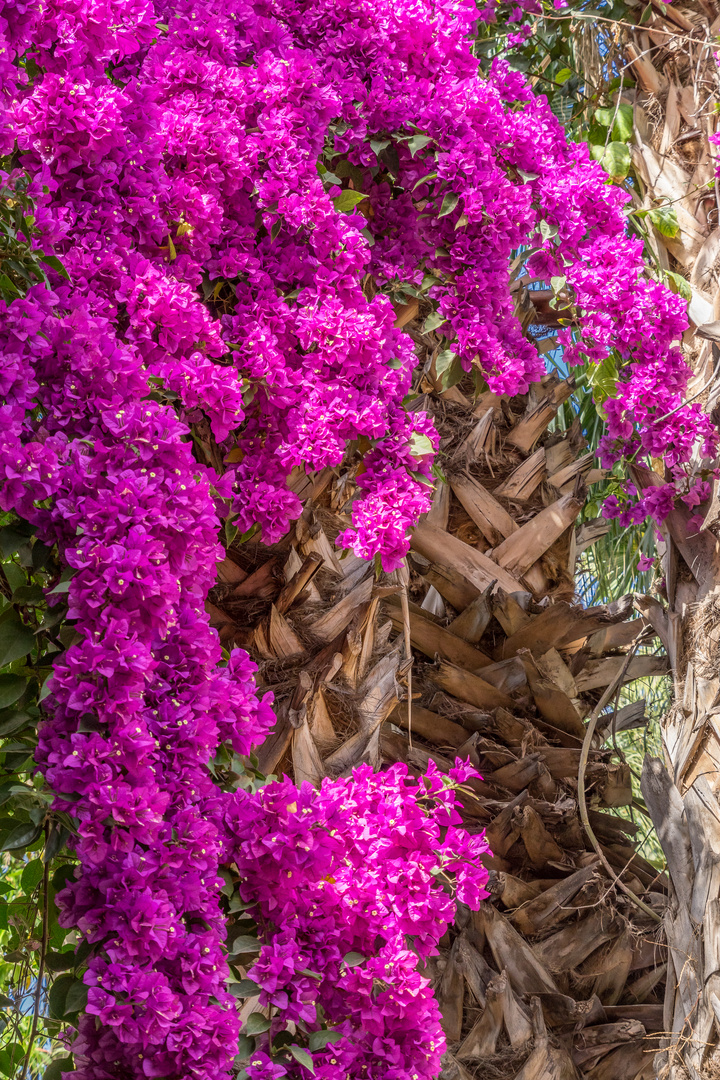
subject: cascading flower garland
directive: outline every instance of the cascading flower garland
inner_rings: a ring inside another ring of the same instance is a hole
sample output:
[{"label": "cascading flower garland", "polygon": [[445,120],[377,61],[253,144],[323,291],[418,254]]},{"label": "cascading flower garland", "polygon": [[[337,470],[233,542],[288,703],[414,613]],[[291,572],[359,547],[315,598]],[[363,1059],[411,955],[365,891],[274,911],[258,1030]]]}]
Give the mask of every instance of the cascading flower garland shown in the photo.
[{"label": "cascading flower garland", "polygon": [[[698,406],[679,408],[689,373],[673,343],[685,326],[682,301],[642,276],[641,251],[624,233],[623,197],[581,147],[568,146],[546,103],[500,61],[482,78],[470,45],[478,9],[466,0],[252,3],[241,0],[13,0],[0,4],[1,135],[5,177],[28,174],[37,210],[25,237],[60,256],[66,272],[1,306],[0,505],[28,520],[74,572],[66,587],[75,640],[56,658],[37,763],[78,828],[79,877],[59,896],[64,922],[92,946],[84,979],[90,993],[74,1047],[78,1080],[208,1080],[229,1075],[239,1025],[227,978],[218,868],[234,858],[264,944],[253,977],[282,1022],[316,1023],[320,1005],[342,1039],[317,1061],[325,1076],[430,1077],[442,1040],[425,984],[413,975],[417,957],[427,955],[451,912],[436,876],[446,862],[478,859],[483,841],[462,841],[441,799],[421,822],[419,802],[436,778],[415,789],[397,773],[296,792],[284,783],[247,796],[222,792],[207,767],[221,746],[246,755],[273,723],[269,703],[256,697],[252,664],[239,649],[224,659],[202,605],[214,578],[220,518],[278,540],[301,507],[285,481],[293,466],[338,466],[351,443],[363,463],[346,544],[394,569],[406,552],[408,527],[426,508],[435,433],[426,415],[404,408],[415,358],[411,339],[395,326],[395,304],[417,299],[446,368],[475,369],[497,393],[523,391],[543,370],[514,316],[510,258],[525,247],[532,274],[561,283],[568,306],[567,357],[601,362],[614,349],[624,364],[608,414],[607,456],[663,455],[680,491],[696,445],[713,454],[713,432]],[[247,1070],[257,1077],[303,1069],[302,1053],[283,1066],[272,1058],[274,1028]],[[192,439],[204,425],[212,433],[215,468],[196,460]],[[372,957],[355,970],[341,960],[348,951]],[[476,899],[485,873],[477,865],[469,878]],[[304,967],[327,976],[321,991]]]}]

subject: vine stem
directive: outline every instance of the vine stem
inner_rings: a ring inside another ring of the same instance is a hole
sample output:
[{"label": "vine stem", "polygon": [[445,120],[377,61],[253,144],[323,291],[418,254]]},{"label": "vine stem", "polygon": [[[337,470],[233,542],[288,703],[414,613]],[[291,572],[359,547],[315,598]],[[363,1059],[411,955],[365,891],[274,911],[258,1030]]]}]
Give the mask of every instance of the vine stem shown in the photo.
[{"label": "vine stem", "polygon": [[656,912],[630,889],[613,870],[590,824],[587,806],[585,787],[585,778],[591,744],[598,720],[602,711],[622,684],[624,678],[640,642],[636,640],[619,673],[605,691],[592,713],[587,727],[582,747],[578,772],[578,805],[581,820],[586,833],[594,849],[600,858],[611,879],[631,900],[636,906],[655,921],[661,923],[662,919]]},{"label": "vine stem", "polygon": [[[49,929],[48,911],[49,907],[49,862],[45,862],[43,874],[43,893],[42,936],[40,957],[34,999],[33,1020],[27,1050],[24,1061],[20,1080],[26,1080],[33,1046],[37,1032],[40,1010],[40,1003],[45,966],[45,962],[48,945]],[[46,825],[46,846],[49,836],[49,831]]]}]

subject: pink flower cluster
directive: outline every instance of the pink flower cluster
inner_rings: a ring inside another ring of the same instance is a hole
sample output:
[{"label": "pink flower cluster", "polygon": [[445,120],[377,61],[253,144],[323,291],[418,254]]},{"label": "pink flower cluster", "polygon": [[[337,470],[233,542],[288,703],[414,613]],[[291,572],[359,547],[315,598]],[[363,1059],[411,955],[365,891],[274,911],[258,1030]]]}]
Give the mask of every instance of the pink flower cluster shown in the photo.
[{"label": "pink flower cluster", "polygon": [[446,886],[453,880],[457,899],[475,908],[486,895],[487,872],[479,861],[488,846],[482,834],[474,837],[458,826],[454,786],[475,772],[459,762],[447,780],[433,767],[416,783],[399,764],[378,775],[363,765],[349,780],[325,781],[319,792],[306,783],[299,790],[287,781],[266,786],[256,797],[241,795],[228,812],[229,832],[244,838],[235,851],[241,895],[257,923],[263,946],[248,975],[259,987],[259,1003],[274,1016],[263,1047],[251,1055],[246,1069],[252,1080],[265,1080],[282,1075],[300,1078],[305,1073],[291,1057],[272,1064],[267,1052],[290,1021],[297,1029],[296,1041],[304,1041],[305,1033],[330,1029],[334,1041],[313,1056],[314,1075],[325,1080],[430,1078],[438,1073],[445,1044],[438,1007],[426,980],[417,970],[418,961],[432,955],[456,908]]}]

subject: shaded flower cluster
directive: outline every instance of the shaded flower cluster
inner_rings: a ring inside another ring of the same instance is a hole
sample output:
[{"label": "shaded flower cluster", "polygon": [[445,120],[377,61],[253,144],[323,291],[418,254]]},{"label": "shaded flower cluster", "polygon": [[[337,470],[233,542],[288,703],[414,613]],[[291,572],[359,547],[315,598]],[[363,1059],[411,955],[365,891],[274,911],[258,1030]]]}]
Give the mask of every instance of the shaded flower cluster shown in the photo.
[{"label": "shaded flower cluster", "polygon": [[444,778],[431,763],[426,776],[414,782],[401,764],[377,775],[364,765],[348,780],[325,781],[318,792],[305,782],[299,791],[288,781],[268,785],[256,796],[241,795],[228,812],[230,831],[244,838],[235,852],[240,894],[258,924],[263,949],[248,974],[259,989],[259,1004],[274,1016],[265,1047],[252,1054],[246,1068],[251,1080],[266,1080],[283,1074],[300,1078],[304,1072],[292,1058],[279,1066],[266,1052],[289,1021],[308,1032],[330,1029],[334,1041],[313,1055],[314,1073],[325,1080],[430,1078],[438,1073],[445,1046],[438,1007],[426,978],[417,971],[418,961],[429,957],[454,916],[455,904],[447,886],[452,880],[456,898],[474,908],[487,894],[483,887],[489,876],[479,860],[488,849],[483,835],[471,836],[460,824],[454,787],[475,773],[471,766],[459,764]]}]

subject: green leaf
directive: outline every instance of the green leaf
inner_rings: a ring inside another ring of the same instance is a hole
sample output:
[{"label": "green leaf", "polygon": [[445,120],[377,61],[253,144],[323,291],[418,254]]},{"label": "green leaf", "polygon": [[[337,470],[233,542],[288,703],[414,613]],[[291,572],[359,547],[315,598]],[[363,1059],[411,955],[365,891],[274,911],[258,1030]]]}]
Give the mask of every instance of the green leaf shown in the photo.
[{"label": "green leaf", "polygon": [[255,1048],[255,1044],[253,1040],[244,1035],[240,1035],[238,1039],[238,1053],[236,1057],[236,1063],[238,1058],[242,1060],[248,1058]]},{"label": "green leaf", "polygon": [[437,178],[437,171],[433,171],[423,176],[417,180],[413,187],[413,191],[422,184],[430,180]]},{"label": "green leaf", "polygon": [[594,120],[601,125],[606,128],[610,127],[613,121],[614,111],[615,113],[614,107],[604,107],[596,110],[594,116]]},{"label": "green leaf", "polygon": [[[613,355],[609,354],[602,362],[596,365],[590,365],[588,371],[588,380],[592,388],[593,398],[599,408],[607,399],[615,395],[618,376],[618,371],[616,361]],[[602,413],[600,407],[598,411]]]},{"label": "green leaf", "polygon": [[336,1043],[343,1037],[340,1032],[329,1030],[321,1030],[310,1034],[309,1039],[309,1047],[311,1051],[316,1051],[322,1049],[327,1045]]},{"label": "green leaf", "polygon": [[27,863],[23,870],[21,877],[21,886],[24,892],[30,897],[42,879],[44,871],[42,860],[38,859],[33,859]]},{"label": "green leaf", "polygon": [[63,952],[48,952],[46,955],[46,966],[52,973],[72,970],[76,964],[75,950],[71,949]]},{"label": "green leaf", "polygon": [[674,205],[667,205],[650,210],[647,216],[659,232],[665,237],[672,238],[676,236],[680,230],[676,210]]},{"label": "green leaf", "polygon": [[231,985],[231,991],[235,994],[242,997],[251,997],[258,996],[261,988],[252,980],[245,978]]},{"label": "green leaf", "polygon": [[17,613],[13,611],[11,615],[0,623],[0,668],[28,654],[36,644],[36,640],[32,632],[22,621]]},{"label": "green leaf", "polygon": [[248,1035],[256,1035],[266,1032],[270,1027],[270,1021],[260,1013],[256,1012],[251,1014],[248,1018],[243,1031]]},{"label": "green leaf", "polygon": [[543,219],[539,224],[539,231],[542,237],[543,241],[546,241],[553,238],[558,235],[558,226],[552,225]]},{"label": "green leaf", "polygon": [[563,276],[552,276],[550,280],[551,287],[556,295],[558,293],[566,286],[567,282],[566,276],[562,275]]},{"label": "green leaf", "polygon": [[438,217],[444,217],[451,213],[457,205],[459,200],[459,195],[454,192],[448,192],[444,198],[439,212]]},{"label": "green leaf", "polygon": [[65,1016],[73,1015],[81,1012],[86,1008],[88,997],[88,988],[83,982],[76,980],[69,988],[65,999],[64,1012]]},{"label": "green leaf", "polygon": [[13,704],[21,697],[27,686],[27,680],[21,676],[9,674],[0,674],[0,708],[5,708]]},{"label": "green leaf", "polygon": [[334,201],[335,209],[344,213],[352,211],[359,202],[369,197],[365,194],[348,188],[342,190]]},{"label": "green leaf", "polygon": [[32,822],[26,822],[18,825],[12,829],[4,840],[0,845],[0,851],[5,851],[16,850],[30,846],[38,839],[43,829]]},{"label": "green leaf", "polygon": [[24,1059],[25,1055],[25,1050],[20,1043],[14,1042],[0,1050],[0,1073],[11,1078]]},{"label": "green leaf", "polygon": [[16,589],[13,594],[13,602],[27,606],[37,606],[43,603],[45,598],[42,587],[36,584],[25,584]]},{"label": "green leaf", "polygon": [[557,85],[563,85],[571,78],[572,74],[572,70],[566,67],[557,72],[555,76],[554,80]]},{"label": "green leaf", "polygon": [[351,951],[344,956],[343,960],[347,967],[351,968],[358,965],[366,960],[366,957],[360,953]]},{"label": "green leaf", "polygon": [[615,117],[612,134],[614,139],[621,142],[628,142],[632,140],[633,136],[633,107],[625,103],[621,103],[618,108]]},{"label": "green leaf", "polygon": [[51,267],[54,270],[65,280],[69,280],[69,275],[63,264],[57,256],[44,254],[39,256],[40,261]]},{"label": "green leaf", "polygon": [[69,1073],[74,1071],[72,1057],[63,1057],[50,1063],[42,1075],[41,1080],[61,1080],[63,1073]]},{"label": "green leaf", "polygon": [[410,452],[413,457],[418,458],[434,452],[434,448],[431,440],[427,435],[414,432],[410,439]]},{"label": "green leaf", "polygon": [[240,935],[232,941],[232,950],[234,955],[245,953],[252,953],[260,951],[262,944],[257,938],[250,935]]},{"label": "green leaf", "polygon": [[19,712],[13,712],[9,714],[4,714],[0,722],[0,737],[5,737],[21,730],[34,721],[28,712],[22,711]]},{"label": "green leaf", "polygon": [[65,1014],[65,1006],[66,998],[71,987],[76,981],[73,975],[65,974],[54,980],[48,996],[48,1008],[49,1014],[53,1019],[61,1020]]},{"label": "green leaf", "polygon": [[622,142],[614,141],[609,143],[604,153],[602,160],[602,166],[614,182],[619,182],[625,179],[630,171],[631,163],[631,156],[628,147]]},{"label": "green leaf", "polygon": [[308,1052],[308,1051],[294,1044],[288,1047],[290,1053],[296,1061],[314,1075],[315,1071],[314,1063],[312,1057]]},{"label": "green leaf", "polygon": [[422,333],[428,333],[434,330],[447,321],[446,317],[442,315],[437,311],[434,311],[429,314],[424,322],[422,329]]},{"label": "green leaf", "polygon": [[692,290],[690,285],[683,276],[675,272],[669,270],[665,272],[665,276],[668,286],[672,292],[682,296],[688,303],[692,298]]},{"label": "green leaf", "polygon": [[422,150],[431,140],[431,137],[426,135],[419,134],[412,137],[407,144],[412,157],[414,157],[418,151]]}]

